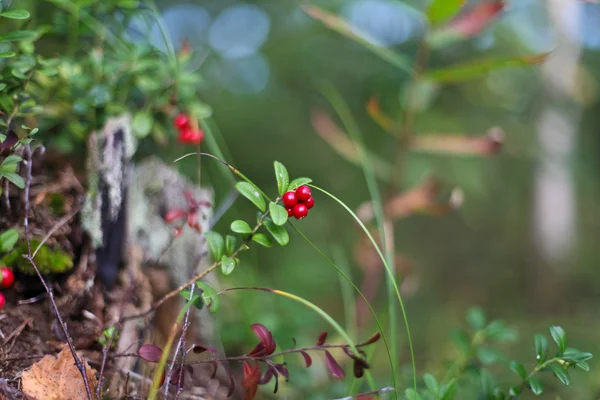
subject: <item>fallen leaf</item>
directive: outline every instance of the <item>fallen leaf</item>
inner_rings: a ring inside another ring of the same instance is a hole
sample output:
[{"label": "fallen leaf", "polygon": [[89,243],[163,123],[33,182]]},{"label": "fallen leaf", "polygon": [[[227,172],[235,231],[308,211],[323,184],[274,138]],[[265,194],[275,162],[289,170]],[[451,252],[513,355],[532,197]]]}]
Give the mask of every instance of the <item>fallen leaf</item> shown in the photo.
[{"label": "fallen leaf", "polygon": [[[56,358],[54,355],[47,355],[22,374],[22,389],[25,394],[39,400],[87,399],[88,398],[83,379],[76,365],[72,354],[66,344]],[[96,393],[97,380],[94,372],[85,361],[82,361],[85,366],[90,387],[92,393]]]}]

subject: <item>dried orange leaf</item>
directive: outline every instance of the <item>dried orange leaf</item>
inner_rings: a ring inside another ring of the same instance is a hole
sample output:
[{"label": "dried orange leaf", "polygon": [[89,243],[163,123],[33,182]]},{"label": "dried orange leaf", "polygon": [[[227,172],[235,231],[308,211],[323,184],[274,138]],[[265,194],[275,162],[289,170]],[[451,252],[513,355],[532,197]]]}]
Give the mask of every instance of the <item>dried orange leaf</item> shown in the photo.
[{"label": "dried orange leaf", "polygon": [[[83,399],[89,398],[81,375],[75,364],[75,361],[68,347],[64,346],[62,350],[57,357],[51,355],[47,355],[22,374],[22,389],[25,394],[39,400]],[[94,370],[90,368],[87,362],[83,361],[86,369],[89,384],[92,393],[96,392],[97,381]]]}]

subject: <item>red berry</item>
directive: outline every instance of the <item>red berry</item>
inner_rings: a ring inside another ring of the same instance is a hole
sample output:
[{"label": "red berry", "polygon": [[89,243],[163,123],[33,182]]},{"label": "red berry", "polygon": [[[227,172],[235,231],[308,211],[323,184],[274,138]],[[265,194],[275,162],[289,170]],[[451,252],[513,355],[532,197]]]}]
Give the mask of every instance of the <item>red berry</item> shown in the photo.
[{"label": "red berry", "polygon": [[181,131],[179,135],[179,141],[184,144],[201,144],[204,139],[204,132],[201,130],[195,130],[187,128]]},{"label": "red berry", "polygon": [[314,197],[310,196],[304,203],[308,209],[309,209],[313,208],[314,204]]},{"label": "red berry", "polygon": [[4,308],[6,301],[4,296],[1,292],[0,294],[0,309]]},{"label": "red berry", "polygon": [[286,208],[286,209],[288,213],[288,217],[292,217],[293,216],[293,212],[292,208]]},{"label": "red berry", "polygon": [[306,201],[310,198],[312,194],[310,189],[308,186],[304,185],[296,189],[296,195],[299,201],[305,202]]},{"label": "red berry", "polygon": [[189,127],[190,121],[189,117],[185,114],[181,114],[177,115],[173,122],[175,127],[180,130],[182,130]]},{"label": "red berry", "polygon": [[301,219],[305,218],[308,214],[308,208],[303,204],[296,204],[293,209],[292,212],[293,212],[293,216],[297,219]]},{"label": "red berry", "polygon": [[13,272],[8,268],[3,266],[0,270],[1,278],[0,283],[0,287],[4,288],[8,288],[12,286],[15,280]]},{"label": "red berry", "polygon": [[287,208],[291,208],[297,204],[298,200],[295,192],[291,191],[289,191],[284,194],[282,198],[283,205]]}]

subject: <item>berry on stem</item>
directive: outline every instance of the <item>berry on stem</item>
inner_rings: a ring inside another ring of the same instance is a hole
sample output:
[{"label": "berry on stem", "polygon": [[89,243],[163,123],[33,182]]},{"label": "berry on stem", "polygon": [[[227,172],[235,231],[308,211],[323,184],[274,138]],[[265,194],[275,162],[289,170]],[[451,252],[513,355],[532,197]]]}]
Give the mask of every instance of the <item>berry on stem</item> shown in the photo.
[{"label": "berry on stem", "polygon": [[308,200],[311,196],[312,195],[311,190],[308,186],[304,185],[299,187],[298,187],[296,191],[296,196],[298,200],[304,202]]},{"label": "berry on stem", "polygon": [[179,137],[179,141],[183,144],[201,144],[204,139],[204,132],[201,130],[195,130],[188,128],[180,131]]},{"label": "berry on stem", "polygon": [[283,195],[282,200],[284,207],[288,208],[292,208],[294,206],[298,203],[298,200],[295,192],[291,191],[287,192]]},{"label": "berry on stem", "polygon": [[0,287],[3,288],[8,288],[12,286],[15,280],[13,271],[4,265],[0,270]]},{"label": "berry on stem", "polygon": [[309,209],[313,208],[314,204],[314,197],[310,196],[304,203],[308,209]]},{"label": "berry on stem", "polygon": [[189,117],[185,114],[178,114],[174,120],[174,125],[177,129],[182,130],[189,127],[190,123],[190,121]]},{"label": "berry on stem", "polygon": [[293,216],[293,212],[292,208],[286,208],[288,214],[288,218]]},{"label": "berry on stem", "polygon": [[295,205],[292,211],[293,215],[296,219],[301,219],[305,218],[308,214],[308,209],[306,205],[300,203]]}]

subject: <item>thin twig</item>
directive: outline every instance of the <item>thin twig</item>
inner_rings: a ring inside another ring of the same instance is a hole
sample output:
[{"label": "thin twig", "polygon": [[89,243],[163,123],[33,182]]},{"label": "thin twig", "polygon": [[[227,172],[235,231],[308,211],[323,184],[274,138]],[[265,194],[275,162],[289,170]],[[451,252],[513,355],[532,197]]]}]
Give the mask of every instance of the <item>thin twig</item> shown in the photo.
[{"label": "thin twig", "polygon": [[50,230],[42,240],[37,247],[33,253],[31,258],[34,258],[39,250],[54,233],[69,221],[80,211],[83,204],[79,204],[73,210],[58,221]]},{"label": "thin twig", "polygon": [[66,324],[61,316],[52,292],[42,275],[33,258],[31,247],[31,241],[29,229],[29,210],[30,206],[29,195],[32,177],[32,152],[31,148],[28,144],[25,149],[27,154],[26,167],[26,182],[24,192],[25,199],[24,222],[24,227],[27,246],[27,255],[23,257],[26,258],[32,266],[48,294],[53,309],[55,313],[65,337],[77,367],[82,376],[86,391],[89,400],[94,400],[87,375],[86,369],[78,355],[74,346],[72,339],[69,334]]}]

